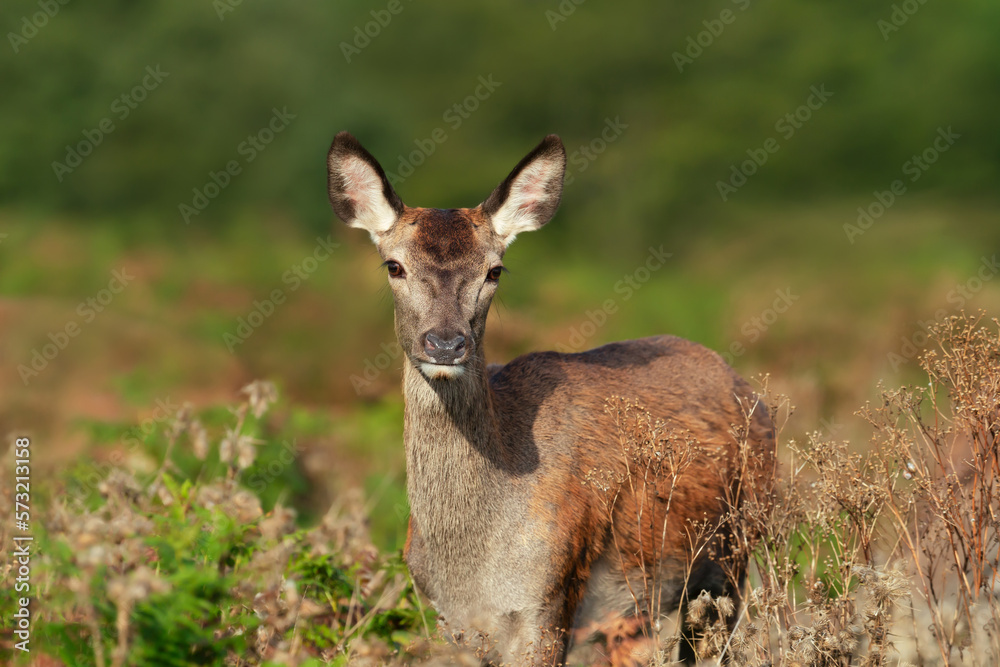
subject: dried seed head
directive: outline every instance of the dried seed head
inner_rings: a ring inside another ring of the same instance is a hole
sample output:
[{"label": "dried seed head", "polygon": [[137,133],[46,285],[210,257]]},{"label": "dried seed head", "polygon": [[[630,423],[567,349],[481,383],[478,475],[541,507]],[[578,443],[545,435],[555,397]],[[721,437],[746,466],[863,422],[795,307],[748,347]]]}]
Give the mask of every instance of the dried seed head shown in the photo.
[{"label": "dried seed head", "polygon": [[260,418],[277,399],[277,391],[275,387],[271,382],[257,380],[243,387],[242,392],[248,395],[250,406],[255,417]]},{"label": "dried seed head", "polygon": [[837,646],[839,651],[846,654],[853,654],[858,644],[856,636],[847,630],[841,630],[837,636]]},{"label": "dried seed head", "polygon": [[288,605],[293,608],[298,606],[300,599],[295,580],[289,579],[283,583],[282,587],[283,597]]},{"label": "dried seed head", "polygon": [[238,436],[233,428],[227,428],[226,434],[220,443],[219,452],[220,461],[224,463],[230,463],[233,459],[236,448],[236,444],[238,440]]},{"label": "dried seed head", "polygon": [[256,450],[255,445],[263,442],[247,435],[243,435],[237,438],[235,447],[237,459],[237,468],[242,471],[250,467],[253,463],[256,457]]},{"label": "dried seed head", "polygon": [[223,503],[230,492],[229,486],[224,482],[217,482],[215,483],[207,484],[198,488],[196,496],[197,502],[209,510]]},{"label": "dried seed head", "polygon": [[145,565],[141,565],[126,575],[113,578],[108,585],[108,597],[119,605],[129,605],[137,601],[144,600],[152,594],[167,593],[170,589],[169,583],[160,578],[155,572]]},{"label": "dried seed head", "polygon": [[162,482],[157,482],[152,489],[155,493],[163,505],[169,506],[174,503],[174,498],[172,494]]},{"label": "dried seed head", "polygon": [[735,611],[735,607],[731,598],[727,596],[721,596],[715,600],[715,606],[720,615],[723,619],[731,617]]},{"label": "dried seed head", "polygon": [[200,460],[205,460],[207,456],[209,447],[207,432],[199,420],[195,419],[191,424],[190,431],[192,442],[193,454]]},{"label": "dried seed head", "polygon": [[260,521],[259,528],[264,539],[270,541],[279,539],[295,530],[295,518],[296,514],[294,510],[283,506],[279,503],[275,507],[273,511]]},{"label": "dried seed head", "polygon": [[226,504],[226,511],[242,523],[248,523],[257,520],[262,514],[262,510],[259,498],[254,494],[248,491],[242,489],[235,492]]},{"label": "dried seed head", "polygon": [[134,502],[138,500],[142,494],[142,487],[133,475],[119,468],[115,468],[110,471],[107,477],[97,484],[97,489],[104,498],[119,497]]},{"label": "dried seed head", "polygon": [[697,625],[703,622],[707,613],[712,605],[712,600],[711,596],[707,591],[703,590],[698,597],[690,601],[688,607],[688,621],[693,624]]},{"label": "dried seed head", "polygon": [[188,430],[191,424],[193,411],[190,403],[184,403],[175,415],[170,424],[170,435],[174,437],[179,436]]},{"label": "dried seed head", "polygon": [[76,559],[80,566],[87,568],[103,565],[107,565],[109,561],[110,552],[105,546],[97,544],[90,547],[77,554]]}]

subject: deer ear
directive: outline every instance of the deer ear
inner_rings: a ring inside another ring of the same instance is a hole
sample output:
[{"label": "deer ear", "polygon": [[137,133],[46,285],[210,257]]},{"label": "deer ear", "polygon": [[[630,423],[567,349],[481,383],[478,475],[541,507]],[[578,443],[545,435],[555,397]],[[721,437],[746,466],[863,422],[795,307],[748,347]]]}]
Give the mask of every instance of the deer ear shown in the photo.
[{"label": "deer ear", "polygon": [[548,222],[555,213],[560,201],[566,164],[566,153],[560,138],[553,134],[543,139],[526,157],[522,159],[508,176],[481,205],[482,210],[490,217],[495,231],[508,246],[519,233],[538,229]]},{"label": "deer ear", "polygon": [[337,216],[350,226],[367,230],[375,241],[377,236],[389,230],[404,211],[404,205],[389,183],[384,171],[375,158],[349,133],[345,131],[336,134],[328,154],[328,184],[330,201]]}]

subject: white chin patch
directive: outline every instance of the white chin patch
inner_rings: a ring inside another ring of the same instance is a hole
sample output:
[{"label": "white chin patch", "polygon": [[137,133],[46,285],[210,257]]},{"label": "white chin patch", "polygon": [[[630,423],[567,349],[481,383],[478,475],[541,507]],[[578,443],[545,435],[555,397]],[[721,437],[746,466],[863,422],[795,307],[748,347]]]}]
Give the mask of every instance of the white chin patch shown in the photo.
[{"label": "white chin patch", "polygon": [[440,365],[422,362],[420,365],[421,370],[425,376],[431,379],[451,380],[460,377],[464,372],[464,366],[456,365]]}]

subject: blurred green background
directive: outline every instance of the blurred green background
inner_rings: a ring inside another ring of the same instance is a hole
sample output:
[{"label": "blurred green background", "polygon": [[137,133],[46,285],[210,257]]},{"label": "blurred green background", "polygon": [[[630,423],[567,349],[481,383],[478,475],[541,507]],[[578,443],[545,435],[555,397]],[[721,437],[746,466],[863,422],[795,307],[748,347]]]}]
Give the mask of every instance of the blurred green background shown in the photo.
[{"label": "blurred green background", "polygon": [[[0,52],[0,432],[33,432],[49,464],[102,454],[87,424],[155,419],[157,403],[206,405],[229,399],[251,378],[274,379],[287,399],[284,416],[299,434],[306,474],[327,495],[363,480],[367,491],[393,500],[379,510],[390,542],[401,519],[389,510],[402,499],[400,358],[393,356],[392,310],[378,259],[363,232],[347,229],[332,216],[326,199],[325,152],[336,131],[350,129],[394,176],[398,193],[410,206],[474,206],[545,133],[560,133],[570,156],[562,209],[542,232],[522,236],[512,248],[488,337],[491,361],[536,349],[585,348],[616,339],[672,332],[718,349],[745,376],[767,371],[798,407],[790,435],[819,428],[846,436],[864,432],[853,412],[874,395],[878,381],[915,378],[913,358],[923,343],[922,321],[968,309],[1000,310],[997,268],[1000,165],[1000,5],[986,0],[821,3],[807,0],[750,0],[680,3],[539,1],[464,3],[399,0],[369,3],[321,2],[5,1],[0,12],[7,43]],[[652,274],[639,271],[653,247],[672,256]]]}]

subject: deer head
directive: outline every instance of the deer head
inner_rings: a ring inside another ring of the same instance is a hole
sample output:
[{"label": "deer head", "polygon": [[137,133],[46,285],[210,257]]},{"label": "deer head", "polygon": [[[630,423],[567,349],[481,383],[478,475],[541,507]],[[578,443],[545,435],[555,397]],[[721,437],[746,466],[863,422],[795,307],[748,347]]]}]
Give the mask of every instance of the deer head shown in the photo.
[{"label": "deer head", "polygon": [[350,133],[342,132],[336,135],[328,155],[329,198],[335,212],[347,225],[367,230],[384,261],[395,304],[395,326],[399,342],[412,364],[431,380],[447,381],[460,377],[473,359],[483,359],[482,345],[488,311],[504,268],[501,262],[507,247],[519,233],[538,229],[552,218],[560,202],[566,159],[565,149],[557,135],[549,135],[523,159],[485,201],[475,208],[435,209],[406,206],[392,188],[381,165]]}]

